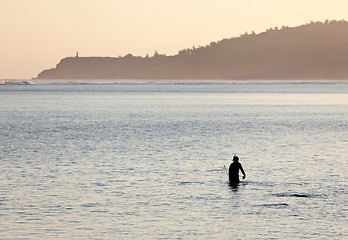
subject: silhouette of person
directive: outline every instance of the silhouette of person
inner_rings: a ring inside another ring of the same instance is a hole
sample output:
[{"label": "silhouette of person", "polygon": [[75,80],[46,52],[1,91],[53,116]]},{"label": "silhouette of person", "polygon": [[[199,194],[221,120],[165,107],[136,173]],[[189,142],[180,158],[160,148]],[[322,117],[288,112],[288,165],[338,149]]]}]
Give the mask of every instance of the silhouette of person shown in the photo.
[{"label": "silhouette of person", "polygon": [[241,164],[240,162],[239,164],[239,157],[235,155],[234,154],[233,161],[229,167],[229,180],[231,184],[235,184],[239,183],[239,170],[241,171],[243,175],[243,179],[247,178],[244,170]]}]

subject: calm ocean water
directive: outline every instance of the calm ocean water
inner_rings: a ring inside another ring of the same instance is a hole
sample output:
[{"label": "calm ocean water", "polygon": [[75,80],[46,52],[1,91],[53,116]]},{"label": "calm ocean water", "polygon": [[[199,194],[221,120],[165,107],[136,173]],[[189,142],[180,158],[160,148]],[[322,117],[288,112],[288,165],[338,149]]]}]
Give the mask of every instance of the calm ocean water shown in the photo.
[{"label": "calm ocean water", "polygon": [[[126,84],[68,84],[6,85],[0,86],[0,191],[0,239],[341,239],[348,238],[348,82],[331,84],[323,83],[284,84],[276,83],[206,83],[172,84],[166,83]],[[248,177],[235,188],[228,186],[228,176],[222,171],[224,164],[227,168],[234,154],[238,155]]]}]

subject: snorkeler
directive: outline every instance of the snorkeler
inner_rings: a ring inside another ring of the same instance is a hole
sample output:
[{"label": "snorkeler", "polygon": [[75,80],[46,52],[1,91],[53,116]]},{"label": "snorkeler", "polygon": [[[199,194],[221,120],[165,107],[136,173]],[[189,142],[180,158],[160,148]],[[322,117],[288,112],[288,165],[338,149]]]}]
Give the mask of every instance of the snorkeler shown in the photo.
[{"label": "snorkeler", "polygon": [[235,155],[234,154],[233,161],[229,167],[229,179],[230,183],[239,183],[239,171],[240,169],[243,175],[243,179],[247,178],[244,170],[241,164],[240,162],[239,164],[239,157]]}]

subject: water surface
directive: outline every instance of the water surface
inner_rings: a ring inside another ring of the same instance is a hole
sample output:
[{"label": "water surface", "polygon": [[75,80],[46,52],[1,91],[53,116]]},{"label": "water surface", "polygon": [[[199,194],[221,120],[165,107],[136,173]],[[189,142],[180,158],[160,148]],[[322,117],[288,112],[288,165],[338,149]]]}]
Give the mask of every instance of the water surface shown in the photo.
[{"label": "water surface", "polygon": [[[78,84],[0,85],[0,190],[0,238],[5,239],[230,239],[299,239],[342,239],[347,237],[348,84],[346,83],[327,84],[323,83],[284,84],[278,83],[200,83],[181,84],[159,83],[126,84]],[[226,174],[221,171],[224,165],[228,167],[234,154],[238,154],[248,177],[236,188],[229,187]]]}]

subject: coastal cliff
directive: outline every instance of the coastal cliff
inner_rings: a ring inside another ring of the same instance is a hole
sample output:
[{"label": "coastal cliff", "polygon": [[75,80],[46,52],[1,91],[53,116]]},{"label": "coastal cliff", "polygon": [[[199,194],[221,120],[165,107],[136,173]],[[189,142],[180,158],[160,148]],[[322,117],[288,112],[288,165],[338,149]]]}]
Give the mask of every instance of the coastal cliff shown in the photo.
[{"label": "coastal cliff", "polygon": [[68,57],[61,60],[54,69],[45,70],[38,74],[37,79],[232,79],[316,79],[348,79],[348,21],[326,21],[324,22],[316,22],[296,27],[285,27],[270,29],[260,34],[246,33],[237,38],[226,39],[211,43],[207,46],[181,50],[176,56],[165,56],[157,53],[151,57],[139,57],[129,54],[123,57],[116,58],[106,57]]}]

